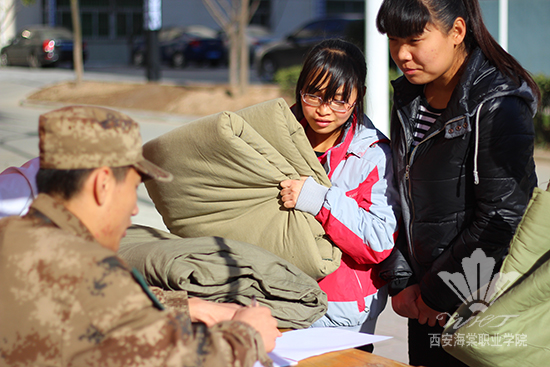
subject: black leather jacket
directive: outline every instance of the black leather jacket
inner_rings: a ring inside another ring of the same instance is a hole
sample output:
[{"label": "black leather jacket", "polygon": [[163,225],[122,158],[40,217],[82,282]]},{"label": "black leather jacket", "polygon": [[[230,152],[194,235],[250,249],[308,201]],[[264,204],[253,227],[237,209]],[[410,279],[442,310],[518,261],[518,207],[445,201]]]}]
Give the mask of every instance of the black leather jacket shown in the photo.
[{"label": "black leather jacket", "polygon": [[[498,271],[511,239],[521,219],[537,181],[533,157],[534,141],[534,129],[532,119],[536,111],[536,100],[530,88],[524,83],[518,87],[489,63],[478,48],[469,57],[465,71],[446,108],[418,146],[412,148],[412,132],[419,106],[423,85],[412,85],[403,76],[394,82],[394,107],[392,112],[391,137],[395,177],[402,202],[403,226],[398,247],[407,258],[426,304],[436,310],[452,312],[461,304],[460,298],[437,274],[442,271],[464,274],[462,259],[470,256],[475,249],[481,248],[487,256],[496,259],[494,272]],[[476,184],[475,170],[479,177]]]}]

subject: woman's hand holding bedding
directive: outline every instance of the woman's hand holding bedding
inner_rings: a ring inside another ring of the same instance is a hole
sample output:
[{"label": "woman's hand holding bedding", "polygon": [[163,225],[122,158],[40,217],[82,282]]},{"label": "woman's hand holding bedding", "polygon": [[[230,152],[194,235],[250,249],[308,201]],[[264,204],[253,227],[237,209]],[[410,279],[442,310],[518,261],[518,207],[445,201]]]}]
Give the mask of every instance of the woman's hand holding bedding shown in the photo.
[{"label": "woman's hand holding bedding", "polygon": [[285,208],[290,209],[295,208],[297,201],[305,181],[308,177],[303,177],[302,176],[300,180],[285,180],[280,183],[281,188],[281,199]]}]

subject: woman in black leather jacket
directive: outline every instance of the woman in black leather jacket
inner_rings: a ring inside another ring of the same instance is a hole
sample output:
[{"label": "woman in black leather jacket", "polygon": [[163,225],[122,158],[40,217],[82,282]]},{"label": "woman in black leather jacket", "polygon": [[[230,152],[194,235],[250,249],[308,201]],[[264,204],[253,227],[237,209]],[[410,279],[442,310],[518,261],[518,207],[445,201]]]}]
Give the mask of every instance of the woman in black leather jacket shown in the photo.
[{"label": "woman in black leather jacket", "polygon": [[[440,276],[441,272],[465,274],[478,271],[482,280],[488,280],[486,272],[497,271],[537,182],[533,157],[534,133],[532,118],[535,114],[539,92],[535,82],[516,60],[500,47],[484,26],[477,0],[384,0],[378,15],[377,25],[380,32],[388,35],[392,58],[405,75],[394,82],[394,103],[391,122],[391,136],[395,175],[401,198],[403,224],[397,246],[406,258],[413,272],[407,287],[392,297],[392,304],[396,313],[409,318],[409,355],[411,364],[429,366],[458,366],[463,364],[443,351],[439,339],[447,313],[452,313],[470,293],[464,294],[460,285],[452,289]],[[481,266],[495,262],[492,269],[470,269],[463,260],[472,257],[475,249],[481,249],[489,261],[480,261]],[[462,277],[470,284],[470,278]]]}]

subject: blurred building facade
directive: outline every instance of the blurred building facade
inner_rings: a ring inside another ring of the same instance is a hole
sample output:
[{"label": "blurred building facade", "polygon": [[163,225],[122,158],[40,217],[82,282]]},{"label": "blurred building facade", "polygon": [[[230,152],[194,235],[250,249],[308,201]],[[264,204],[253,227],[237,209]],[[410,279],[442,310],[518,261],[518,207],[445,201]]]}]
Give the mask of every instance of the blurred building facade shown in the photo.
[{"label": "blurred building facade", "polygon": [[[143,0],[79,0],[83,38],[87,43],[89,54],[88,63],[125,64],[129,62],[131,41],[143,33]],[[509,24],[508,49],[530,72],[550,75],[550,48],[545,46],[550,43],[550,0],[509,0]],[[302,24],[314,18],[341,13],[357,13],[364,14],[365,0],[261,0],[259,8],[253,17],[251,23],[263,25],[270,29],[275,37],[283,37]],[[71,29],[70,0],[26,0],[34,5],[24,6],[22,0],[0,0],[0,46],[7,44],[17,31],[27,25],[34,24],[61,25]],[[216,29],[220,28],[208,11],[202,0],[162,0],[162,21],[164,26],[201,24]],[[498,35],[498,0],[480,0],[487,26],[496,39]]]}]

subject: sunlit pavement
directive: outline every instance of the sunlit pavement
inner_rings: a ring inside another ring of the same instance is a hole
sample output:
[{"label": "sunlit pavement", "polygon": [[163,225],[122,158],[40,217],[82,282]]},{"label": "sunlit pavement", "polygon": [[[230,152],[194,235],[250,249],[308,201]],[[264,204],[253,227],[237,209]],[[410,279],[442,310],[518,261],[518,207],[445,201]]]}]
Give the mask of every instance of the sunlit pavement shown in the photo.
[{"label": "sunlit pavement", "polygon": [[[69,70],[48,69],[40,70],[31,70],[24,68],[0,68],[0,172],[10,166],[19,166],[38,155],[38,135],[37,128],[39,115],[56,107],[45,105],[24,103],[26,97],[42,87],[65,80],[74,80],[74,74]],[[152,114],[144,112],[137,114],[133,111],[123,111],[136,120],[140,126],[143,142],[148,141],[196,118],[193,117],[164,114]],[[158,228],[166,229],[161,217],[156,210],[146,191],[144,185],[140,185],[138,193],[138,205],[141,211],[134,218],[133,222]],[[134,76],[130,77],[122,75],[101,74],[94,76],[99,80],[107,80],[134,81],[138,79]]]}]

